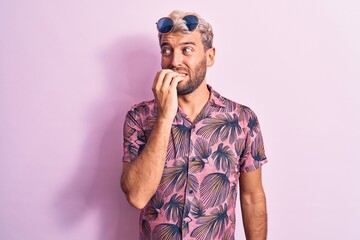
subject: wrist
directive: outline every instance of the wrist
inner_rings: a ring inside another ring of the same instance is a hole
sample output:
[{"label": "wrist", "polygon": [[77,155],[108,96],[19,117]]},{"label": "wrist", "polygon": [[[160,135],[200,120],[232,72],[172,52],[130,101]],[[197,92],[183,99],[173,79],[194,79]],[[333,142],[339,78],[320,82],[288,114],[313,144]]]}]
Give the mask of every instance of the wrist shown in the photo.
[{"label": "wrist", "polygon": [[157,125],[159,127],[171,126],[173,122],[174,118],[169,117],[165,117],[159,116],[156,119],[155,125]]}]

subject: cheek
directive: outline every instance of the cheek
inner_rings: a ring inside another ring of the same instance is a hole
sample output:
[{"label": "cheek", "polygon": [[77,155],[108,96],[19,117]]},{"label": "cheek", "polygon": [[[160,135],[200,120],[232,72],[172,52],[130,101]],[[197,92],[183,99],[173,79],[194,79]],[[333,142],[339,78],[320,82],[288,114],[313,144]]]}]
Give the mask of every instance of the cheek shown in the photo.
[{"label": "cheek", "polygon": [[168,68],[170,64],[170,62],[168,58],[166,58],[162,57],[161,60],[161,66],[164,70],[164,68]]}]

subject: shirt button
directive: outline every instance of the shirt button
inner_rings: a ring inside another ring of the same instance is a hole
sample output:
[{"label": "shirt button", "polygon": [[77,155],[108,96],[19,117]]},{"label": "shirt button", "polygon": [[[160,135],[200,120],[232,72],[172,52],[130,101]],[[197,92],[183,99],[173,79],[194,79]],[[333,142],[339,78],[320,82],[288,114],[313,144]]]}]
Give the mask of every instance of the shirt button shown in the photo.
[{"label": "shirt button", "polygon": [[196,161],[196,158],[194,156],[191,160],[192,162]]},{"label": "shirt button", "polygon": [[193,190],[190,189],[189,192],[191,195],[193,192]]}]

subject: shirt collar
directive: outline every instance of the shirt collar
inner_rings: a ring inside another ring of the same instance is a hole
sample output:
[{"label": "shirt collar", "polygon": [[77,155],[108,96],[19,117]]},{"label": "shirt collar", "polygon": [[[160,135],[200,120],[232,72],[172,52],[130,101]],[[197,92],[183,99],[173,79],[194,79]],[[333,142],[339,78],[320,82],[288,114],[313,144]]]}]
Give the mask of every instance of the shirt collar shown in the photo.
[{"label": "shirt collar", "polygon": [[212,106],[216,105],[217,106],[222,107],[220,108],[225,108],[225,99],[209,85],[207,85],[208,88],[210,92],[209,104]]}]

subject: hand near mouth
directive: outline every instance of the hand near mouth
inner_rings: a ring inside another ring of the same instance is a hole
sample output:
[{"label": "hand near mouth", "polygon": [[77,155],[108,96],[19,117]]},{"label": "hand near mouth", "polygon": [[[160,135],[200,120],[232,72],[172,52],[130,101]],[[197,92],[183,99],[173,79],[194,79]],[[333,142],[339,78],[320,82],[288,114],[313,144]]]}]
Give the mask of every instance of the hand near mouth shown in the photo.
[{"label": "hand near mouth", "polygon": [[172,122],[176,115],[178,107],[177,85],[187,76],[187,74],[174,71],[170,69],[163,69],[156,74],[152,88],[157,105],[158,109],[158,119],[162,119],[167,121]]}]

